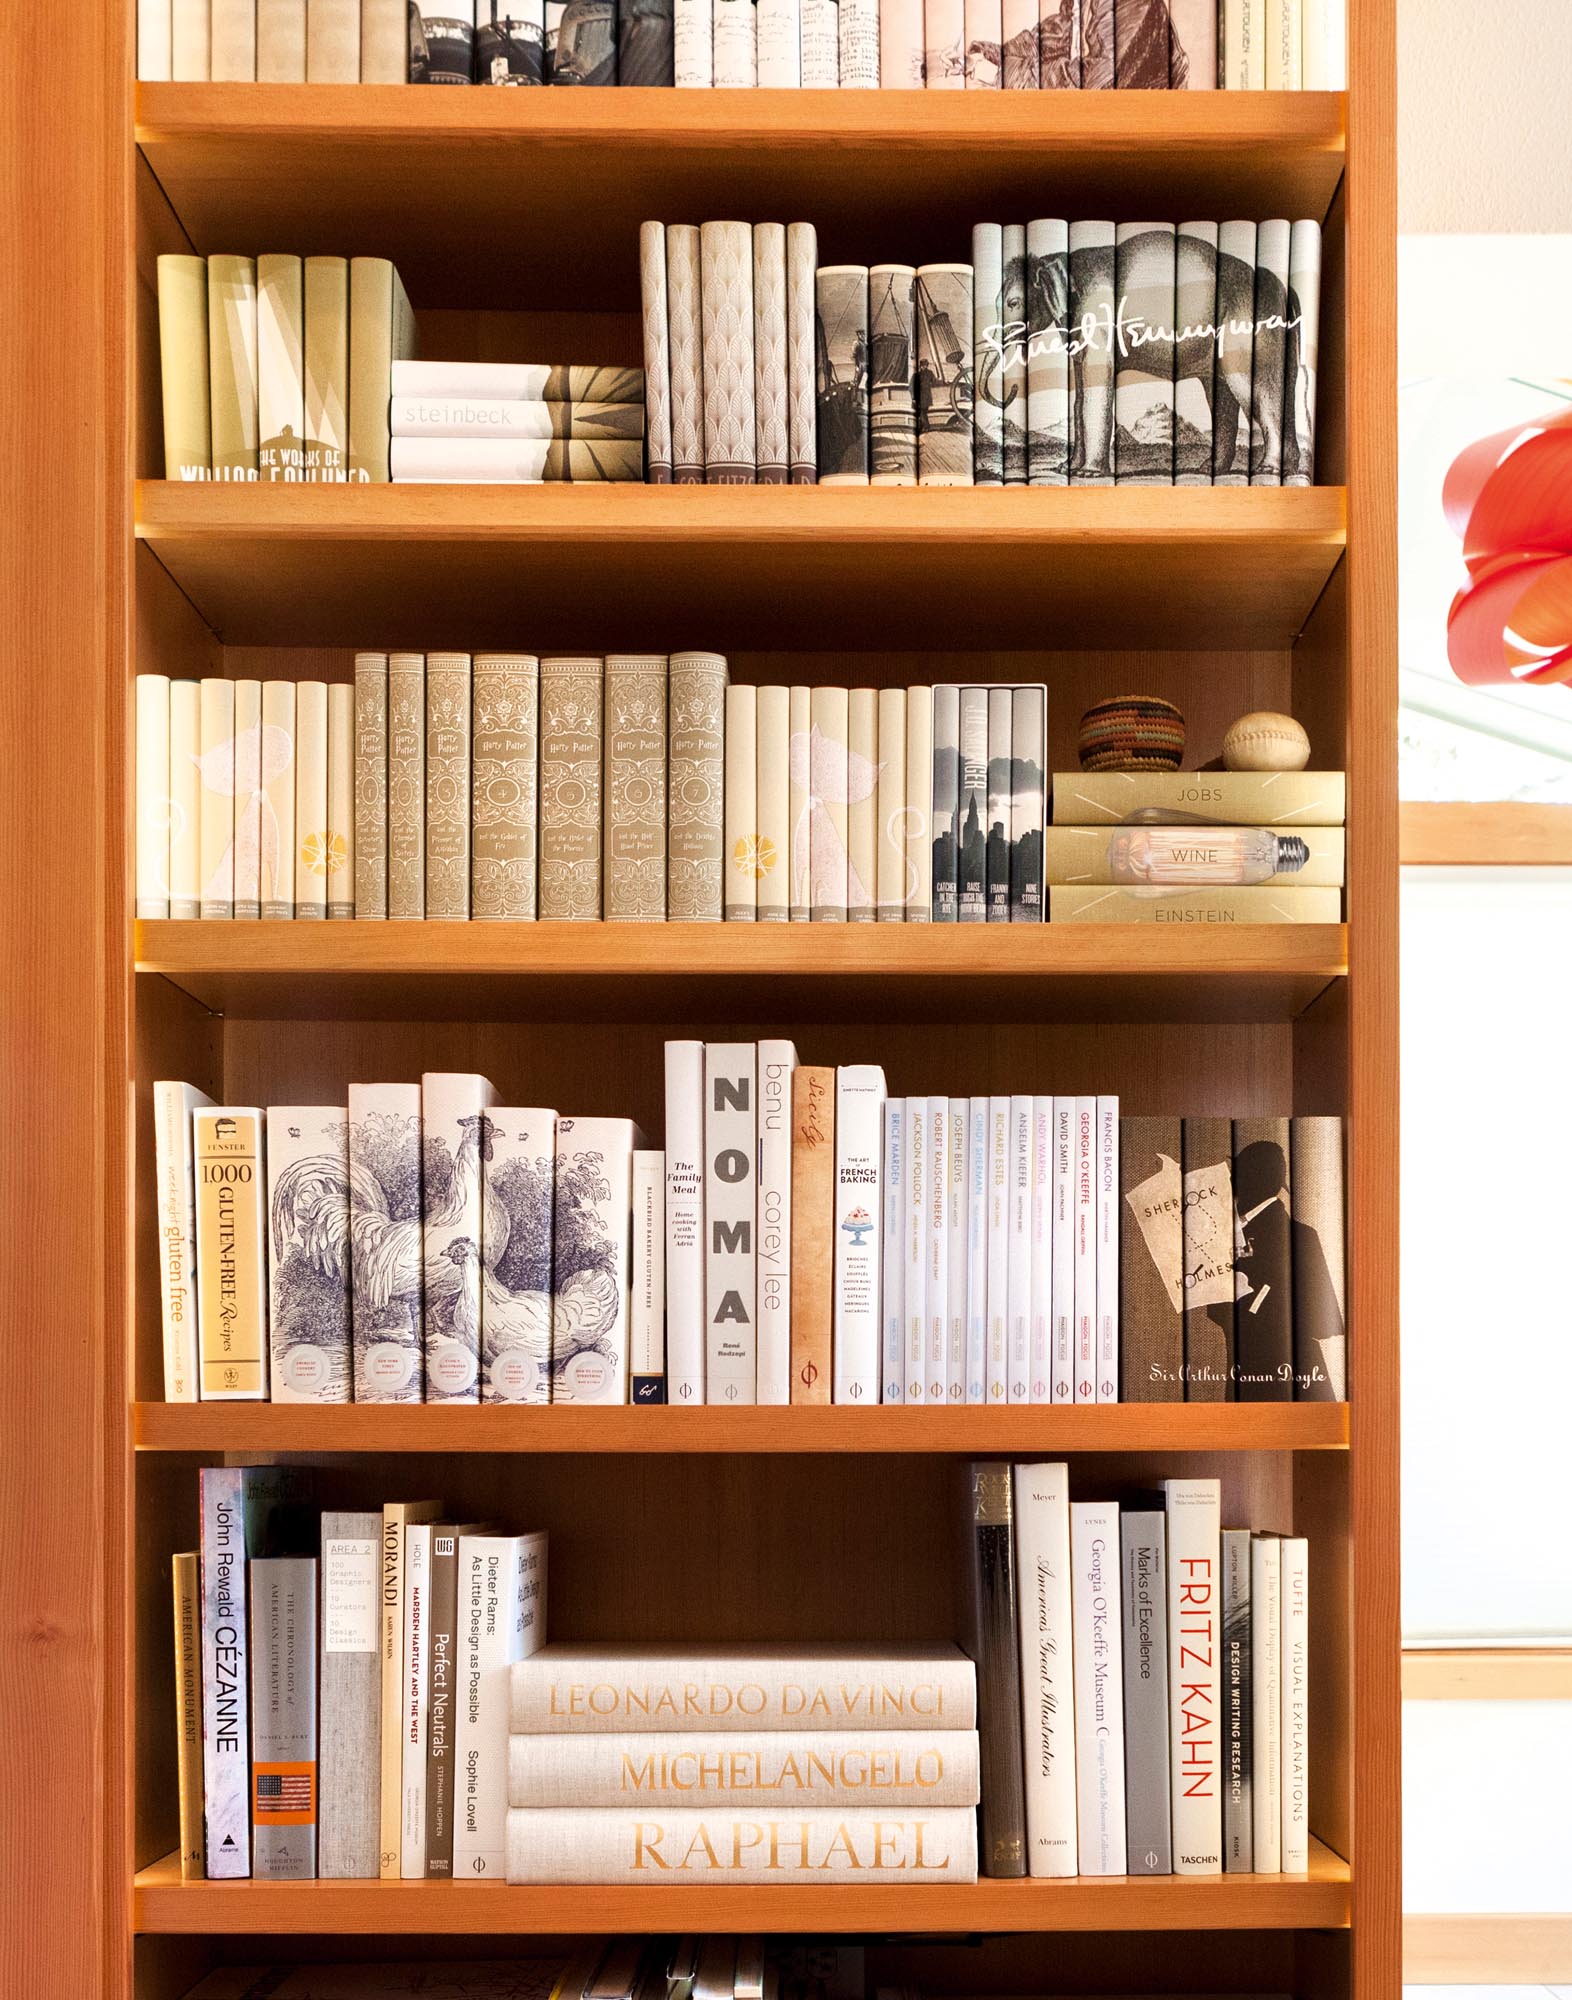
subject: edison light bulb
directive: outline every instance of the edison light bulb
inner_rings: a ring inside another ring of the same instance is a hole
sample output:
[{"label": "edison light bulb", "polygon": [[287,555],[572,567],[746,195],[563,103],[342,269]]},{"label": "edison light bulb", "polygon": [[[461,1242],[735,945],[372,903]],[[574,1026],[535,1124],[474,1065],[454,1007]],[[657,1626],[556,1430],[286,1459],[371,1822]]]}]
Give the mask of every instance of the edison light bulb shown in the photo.
[{"label": "edison light bulb", "polygon": [[1256,827],[1150,826],[1124,826],[1109,834],[1110,879],[1114,884],[1157,886],[1238,886],[1262,883],[1277,875],[1297,873],[1308,860],[1308,848],[1302,838]]}]

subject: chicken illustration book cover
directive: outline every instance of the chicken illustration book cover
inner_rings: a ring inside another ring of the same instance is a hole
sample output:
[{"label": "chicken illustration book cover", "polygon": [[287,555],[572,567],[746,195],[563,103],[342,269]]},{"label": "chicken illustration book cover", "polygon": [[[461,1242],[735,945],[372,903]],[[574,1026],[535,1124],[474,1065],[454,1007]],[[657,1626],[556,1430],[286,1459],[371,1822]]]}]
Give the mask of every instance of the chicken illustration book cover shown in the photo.
[{"label": "chicken illustration book cover", "polygon": [[271,1392],[274,1402],[346,1403],[351,1400],[350,1179],[347,1122],[343,1107],[273,1106],[267,1112]]},{"label": "chicken illustration book cover", "polygon": [[[546,1109],[493,1108],[483,1124],[484,1216],[480,1278],[482,1294],[481,1384],[484,1401],[545,1403],[551,1396],[554,1169],[557,1119],[554,1111]],[[455,1245],[448,1255],[467,1255],[473,1245]]]},{"label": "chicken illustration book cover", "polygon": [[420,1402],[423,1395],[423,1224],[421,1190],[421,1093],[418,1084],[351,1084],[349,1092],[349,1215],[354,1345],[354,1393],[356,1401]]}]

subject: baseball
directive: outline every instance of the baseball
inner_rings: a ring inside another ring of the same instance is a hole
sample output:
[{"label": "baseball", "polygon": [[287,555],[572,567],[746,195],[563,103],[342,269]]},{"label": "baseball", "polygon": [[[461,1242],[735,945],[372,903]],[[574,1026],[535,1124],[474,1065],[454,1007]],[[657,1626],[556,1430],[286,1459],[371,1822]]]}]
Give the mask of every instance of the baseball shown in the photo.
[{"label": "baseball", "polygon": [[1305,769],[1310,755],[1310,743],[1305,728],[1289,715],[1271,712],[1252,712],[1238,719],[1229,728],[1223,740],[1223,762],[1228,770],[1243,772],[1287,772]]}]

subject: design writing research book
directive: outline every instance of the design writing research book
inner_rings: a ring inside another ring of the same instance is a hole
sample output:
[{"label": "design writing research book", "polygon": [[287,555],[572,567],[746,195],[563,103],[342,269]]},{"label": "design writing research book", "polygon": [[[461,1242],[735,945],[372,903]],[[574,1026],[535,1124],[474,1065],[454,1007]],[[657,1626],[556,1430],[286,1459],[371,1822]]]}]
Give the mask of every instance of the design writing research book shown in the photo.
[{"label": "design writing research book", "polygon": [[[754,333],[756,476],[759,484],[785,484],[789,478],[789,377],[787,320],[786,229],[780,223],[757,223],[752,231]],[[796,18],[792,18],[789,45],[794,59],[797,51]],[[719,0],[722,5],[742,5],[744,0]],[[754,12],[753,0],[745,0],[750,14]]]},{"label": "design writing research book", "polygon": [[1223,1831],[1225,1872],[1253,1872],[1252,1734],[1253,1730],[1251,1556],[1252,1539],[1249,1530],[1224,1530],[1221,1535],[1223,1655],[1221,1669],[1223,1729]]},{"label": "design writing research book", "polygon": [[964,1520],[968,1555],[965,1575],[967,1648],[975,1665],[982,1782],[979,1814],[979,1860],[983,1875],[1018,1879],[1027,1873],[1022,1737],[1021,1668],[1013,1537],[1012,1469],[1006,1462],[980,1461],[965,1467],[966,1501]]},{"label": "design writing research book", "polygon": [[957,920],[964,923],[986,921],[986,825],[988,770],[988,691],[980,686],[959,689],[959,784],[955,828],[957,880]]},{"label": "design writing research book", "polygon": [[424,1879],[426,1871],[426,1787],[430,1676],[429,1668],[430,1576],[432,1528],[429,1522],[409,1523],[404,1543],[403,1624],[398,1716],[401,1762],[400,1879]]},{"label": "design writing research book", "polygon": [[968,1405],[980,1405],[987,1400],[989,1246],[988,1242],[990,1098],[973,1096],[967,1103],[966,1175],[967,1240],[966,1247],[967,1278],[965,1352],[965,1400]]},{"label": "design writing research book", "polygon": [[1246,887],[1229,889],[1148,887],[1136,888],[1050,887],[1048,900],[1050,922],[1160,925],[1297,924],[1338,924],[1342,917],[1340,891],[1329,888],[1289,888]]},{"label": "design writing research book", "polygon": [[389,667],[387,654],[357,653],[354,664],[355,768],[355,913],[360,919],[386,919],[388,913],[388,719]]},{"label": "design writing research book", "polygon": [[1119,1312],[1122,1400],[1133,1402],[1175,1402],[1184,1400],[1184,1336],[1183,1193],[1181,1127],[1177,1117],[1129,1117],[1120,1122],[1119,1188],[1123,1206],[1119,1242]]},{"label": "design writing research book", "polygon": [[1070,1526],[1073,1610],[1078,1848],[1079,1868],[1082,1875],[1117,1875],[1126,1871],[1125,1734],[1120,1587],[1120,1508],[1112,1502],[1071,1503]]},{"label": "design writing research book", "polygon": [[790,1235],[790,1400],[794,1403],[829,1403],[831,1390],[833,1245],[836,1217],[835,1072],[827,1067],[798,1066],[791,1078],[792,1127]]},{"label": "design writing research book", "polygon": [[606,658],[604,695],[605,813],[603,872],[605,917],[617,921],[663,921],[666,914],[667,661],[664,656],[623,654]]},{"label": "design writing research book", "polygon": [[978,486],[996,486],[1004,484],[1004,448],[1005,344],[1002,307],[1003,265],[1003,231],[999,223],[975,223],[972,235],[973,297],[973,481]]},{"label": "design writing research book", "polygon": [[325,1879],[375,1879],[379,1874],[380,1696],[380,1617],[382,1517],[376,1512],[326,1512],[321,1517],[321,1543],[319,1843],[318,1875]]},{"label": "design writing research book", "polygon": [[881,1183],[883,1198],[882,1227],[882,1270],[880,1320],[880,1401],[890,1406],[905,1400],[906,1361],[905,1346],[905,1298],[906,1282],[905,1239],[907,1162],[906,1117],[908,1099],[888,1097],[883,1105]]},{"label": "design writing research book", "polygon": [[1076,1136],[1075,1097],[1054,1096],[1051,1140],[1053,1185],[1050,1217],[1052,1289],[1051,1298],[1051,1402],[1065,1405],[1076,1401],[1075,1293],[1076,1275],[1076,1213],[1075,1190]]},{"label": "design writing research book", "polygon": [[1287,329],[1291,226],[1285,218],[1263,220],[1257,225],[1254,282],[1254,312],[1249,479],[1250,486],[1281,486],[1284,466],[1284,420],[1293,414],[1285,380],[1289,357]]},{"label": "design writing research book", "polygon": [[[752,229],[746,222],[705,222],[700,229],[700,287],[705,483],[750,484],[755,482],[756,446]],[[717,16],[726,7],[746,11],[750,36],[754,0],[716,0]],[[717,83],[721,50],[717,45]]]},{"label": "design writing research book", "polygon": [[698,1041],[669,1041],[664,1050],[665,1104],[665,1173],[667,1393],[672,1404],[695,1407],[704,1404],[706,1335],[705,1302],[705,1045]]},{"label": "design writing research book", "polygon": [[512,1735],[508,1744],[509,1808],[537,1811],[618,1808],[642,1811],[694,1808],[777,1813],[794,1808],[891,1809],[973,1807],[979,1798],[979,1739],[975,1730],[896,1730],[874,1728],[851,1731],[803,1730],[640,1734]]},{"label": "design writing research book", "polygon": [[169,778],[170,806],[168,864],[169,916],[176,920],[195,920],[201,915],[200,840],[202,779],[199,759],[201,684],[193,679],[171,680],[169,699]]},{"label": "design writing research book", "polygon": [[678,1737],[698,1731],[736,1734],[811,1730],[841,1734],[879,1729],[918,1732],[977,1730],[977,1680],[972,1661],[951,1644],[896,1644],[871,1648],[853,1641],[808,1647],[723,1642],[694,1649],[655,1643],[624,1645],[609,1643],[543,1645],[512,1670],[510,1724],[513,1735],[529,1738],[657,1732]]},{"label": "design writing research book", "polygon": [[1096,1099],[1097,1138],[1096,1189],[1096,1338],[1097,1402],[1116,1403],[1120,1395],[1119,1372],[1121,1337],[1118,1291],[1120,1231],[1119,1202],[1119,1167],[1120,1125],[1118,1097],[1103,1095]]},{"label": "design writing research book", "polygon": [[423,1393],[423,1234],[421,1182],[421,1094],[418,1084],[351,1084],[348,1091],[352,1317],[354,1340],[354,1401],[359,1402],[421,1402]]},{"label": "design writing research book", "polygon": [[211,1099],[194,1086],[180,1082],[154,1082],[153,1100],[165,1402],[199,1401],[199,1369],[195,1158],[191,1117],[195,1108],[211,1106]]},{"label": "design writing research book", "polygon": [[253,1875],[259,1879],[309,1880],[317,1877],[318,1745],[316,1646],[318,1565],[314,1556],[257,1559],[250,1567],[252,1638],[251,1678]]},{"label": "design writing research book", "polygon": [[1222,1873],[1222,1790],[1220,1485],[1216,1479],[1171,1479],[1165,1483],[1167,1521],[1170,1730],[1173,1803],[1172,1818],[1175,1875],[1202,1875]]},{"label": "design writing research book", "polygon": [[344,1404],[352,1401],[352,1360],[350,1186],[347,1115],[343,1106],[269,1106],[266,1113],[267,1214],[271,1399],[275,1402]]},{"label": "design writing research book", "polygon": [[539,789],[540,809],[539,909],[542,920],[596,921],[601,917],[603,660],[586,657],[542,658],[540,673]]},{"label": "design writing research book", "polygon": [[1294,1214],[1292,1262],[1294,1295],[1295,1393],[1299,1401],[1340,1401],[1346,1398],[1346,1356],[1343,1127],[1339,1117],[1303,1116],[1291,1120],[1290,1139]]},{"label": "design writing research book", "polygon": [[1345,815],[1345,778],[1342,772],[1248,773],[1183,771],[1172,773],[1056,773],[1052,782],[1052,817],[1055,825],[1112,825],[1137,820],[1150,824],[1193,822],[1196,816],[1224,824],[1298,829],[1343,826]]},{"label": "design writing research book", "polygon": [[211,444],[213,478],[228,480],[255,480],[258,468],[257,435],[256,271],[253,258],[214,254],[207,259]]},{"label": "design writing research book", "polygon": [[643,1148],[634,1153],[630,1331],[631,1402],[649,1406],[665,1402],[664,1313],[664,1258],[665,1236],[664,1197],[665,1161],[663,1152]]},{"label": "design writing research book", "polygon": [[490,1154],[482,1199],[481,1342],[481,1398],[487,1402],[545,1403],[551,1399],[552,1288],[556,1115],[551,1109],[494,1107],[487,1112],[484,1131]]},{"label": "design writing research book", "polygon": [[723,917],[728,922],[753,922],[757,920],[757,689],[752,685],[732,684],[725,690],[725,743]]},{"label": "design writing research book", "polygon": [[[867,363],[869,330],[869,271],[867,265],[820,266],[816,272],[817,436],[818,484],[848,486],[869,483],[869,400]],[[849,0],[841,0],[843,41]],[[850,87],[843,74],[841,87]]]},{"label": "design writing research book", "polygon": [[261,1111],[253,1107],[215,1107],[204,1105],[192,1108],[192,1140],[196,1193],[196,1233],[201,1400],[264,1400],[267,1395],[266,1225]]},{"label": "design writing research book", "polygon": [[631,1120],[612,1118],[558,1118],[557,1129],[552,1292],[552,1400],[583,1403],[626,1403],[630,1378],[629,1323],[631,1272],[632,1159],[645,1138]]},{"label": "design writing research book", "polygon": [[647,406],[646,435],[646,476],[648,483],[662,485],[672,483],[671,379],[665,224],[645,220],[639,229],[642,336]]},{"label": "design writing research book", "polygon": [[756,1269],[755,1238],[757,1183],[757,1047],[751,1043],[708,1043],[705,1050],[705,1235],[706,1401],[715,1404],[752,1404],[756,1399]]},{"label": "design writing research book", "polygon": [[756,1323],[757,1329],[756,1401],[762,1404],[786,1405],[791,1399],[793,1101],[793,1079],[798,1060],[795,1046],[788,1040],[768,1039],[757,1044],[757,1073]]},{"label": "design writing research book", "polygon": [[459,1547],[459,1692],[454,1743],[457,1792],[452,1871],[456,1881],[498,1879],[506,1873],[507,1763],[511,1671],[546,1643],[548,1535],[538,1532],[514,1535],[461,1535]]},{"label": "design writing research book", "polygon": [[1029,221],[1026,237],[1028,483],[1035,485],[1063,485],[1068,482],[1070,361],[1068,346],[1069,278],[1068,223],[1060,218]]},{"label": "design writing research book", "polygon": [[1282,1755],[1282,1872],[1288,1875],[1308,1873],[1308,1729],[1309,1709],[1308,1544],[1304,1538],[1285,1537],[1281,1544],[1282,1640],[1281,1651]]},{"label": "design writing research book", "polygon": [[1003,1405],[1008,1393],[1010,1098],[1000,1096],[987,1099],[986,1266],[986,1336],[985,1401]]},{"label": "design writing research book", "polygon": [[1096,1205],[1097,1155],[1096,1098],[1079,1096],[1074,1099],[1072,1210],[1073,1217],[1075,1402],[1088,1403],[1098,1401],[1096,1365],[1097,1285]]},{"label": "design writing research book", "polygon": [[1006,1308],[1006,1399],[1013,1404],[1031,1401],[1030,1349],[1032,1314],[1031,1227],[1033,1188],[1033,1133],[1034,1101],[1030,1095],[1014,1095],[1008,1100],[1007,1175],[1006,1197],[1008,1250]]},{"label": "design writing research book", "polygon": [[[258,775],[263,789],[258,804],[260,916],[269,921],[286,921],[294,918],[294,858],[296,846],[296,792],[297,688],[295,682],[269,679],[262,687],[261,757]],[[335,684],[329,696],[343,696],[353,714],[354,690]],[[353,743],[347,747],[353,785]],[[344,823],[350,844],[354,834],[346,818]],[[353,915],[352,893],[345,914]],[[330,775],[335,764],[330,743]],[[343,858],[350,861],[348,845]]]},{"label": "design writing research book", "polygon": [[385,484],[390,478],[389,383],[395,364],[415,356],[419,342],[410,303],[395,267],[387,259],[359,257],[350,260],[349,303],[349,394],[348,417],[350,479]]},{"label": "design writing research book", "polygon": [[752,1818],[690,1810],[668,1811],[652,1821],[641,1808],[567,1813],[512,1811],[507,1814],[507,1880],[515,1884],[647,1882],[651,1869],[660,1868],[664,1879],[817,1883],[829,1878],[972,1883],[977,1879],[976,1816],[969,1810],[939,1808],[895,1817],[831,1808]]},{"label": "design writing research book", "polygon": [[[815,342],[817,237],[812,223],[796,222],[786,225],[786,313],[788,393],[788,457],[791,484],[816,484],[818,475],[816,406],[817,394]],[[828,11],[828,0],[802,0],[803,44],[806,57],[807,22],[812,11]]]},{"label": "design writing research book", "polygon": [[[260,866],[263,806],[262,771],[261,682],[244,677],[235,681],[234,776],[234,850],[233,913],[236,920],[257,920],[260,916]],[[324,782],[326,775],[325,728],[322,742]]]},{"label": "design writing research book", "polygon": [[1067,1464],[1062,1463],[1017,1464],[1013,1469],[1024,1755],[1024,1788],[1027,1872],[1035,1878],[1071,1877],[1078,1872],[1075,1710],[1073,1679],[1071,1560]]},{"label": "design writing research book", "polygon": [[[1111,484],[1115,476],[1115,358],[1110,330],[1114,322],[1116,294],[1116,226],[1110,221],[1072,221],[1069,226],[1069,323],[1072,328],[1089,328],[1084,349],[1074,360],[1070,401],[1070,484]],[[1083,56],[1090,58],[1090,47],[1083,43]]]},{"label": "design writing research book", "polygon": [[926,1326],[924,1364],[924,1394],[929,1406],[941,1406],[949,1400],[949,1294],[948,1261],[950,1233],[949,1206],[949,1100],[941,1096],[927,1099],[924,1179],[926,1194],[924,1281]]},{"label": "design writing research book", "polygon": [[1317,380],[1318,376],[1321,239],[1320,223],[1310,219],[1293,222],[1290,234],[1283,428],[1283,485],[1306,486],[1314,484]]},{"label": "design writing research book", "polygon": [[[904,1100],[900,1169],[895,1184],[885,1183],[884,1194],[887,1219],[892,1203],[897,1208],[900,1270],[900,1325],[902,1332],[902,1360],[899,1386],[890,1381],[887,1351],[884,1400],[919,1404],[925,1401],[926,1332],[927,1154],[925,1139],[928,1099],[910,1096]],[[890,1322],[891,1260],[886,1256],[884,1320],[887,1328]],[[888,1219],[885,1231],[886,1246],[891,1241]]]},{"label": "design writing research book", "polygon": [[1278,1536],[1257,1534],[1251,1538],[1251,1786],[1253,1865],[1257,1873],[1281,1873],[1283,1832],[1282,1793],[1282,1541]]},{"label": "design writing research book", "polygon": [[727,671],[725,659],[709,652],[672,654],[669,667],[668,864],[667,914],[670,921],[721,921],[723,871],[724,707]]},{"label": "design writing research book", "polygon": [[768,685],[757,688],[757,750],[756,795],[758,840],[756,901],[758,922],[787,922],[790,917],[791,786],[790,727],[791,689],[784,685]]},{"label": "design writing research book", "polygon": [[357,0],[316,0],[307,11],[307,59],[306,82],[311,83],[356,83],[360,81],[360,7]]},{"label": "design writing research book", "polygon": [[1125,1793],[1127,1872],[1136,1876],[1172,1873],[1165,1515],[1160,1507],[1151,1508],[1126,1508],[1120,1515],[1121,1586],[1125,1740]]},{"label": "design writing research book", "polygon": [[202,1616],[200,1559],[196,1553],[183,1553],[172,1556],[177,1754],[181,1880],[205,1879],[203,1816]]},{"label": "design writing research book", "polygon": [[380,1830],[379,1875],[382,1880],[399,1880],[402,1874],[404,1848],[407,1603],[410,1569],[409,1550],[412,1531],[435,1520],[441,1509],[435,1501],[385,1503],[381,1523],[381,1593],[379,1615],[380,1794],[379,1821]]},{"label": "design writing research book", "polygon": [[203,920],[228,919],[233,916],[234,850],[235,713],[234,682],[209,676],[200,683],[199,753],[201,777],[199,809],[200,915]]},{"label": "design writing research book", "polygon": [[969,1263],[968,1158],[969,1103],[965,1098],[948,1099],[946,1151],[946,1213],[948,1240],[945,1256],[947,1277],[946,1376],[947,1401],[953,1406],[968,1401],[967,1350]]},{"label": "design writing research book", "polygon": [[1244,485],[1249,483],[1251,440],[1251,411],[1255,329],[1255,268],[1258,225],[1249,219],[1219,222],[1217,247],[1213,416],[1213,485]]},{"label": "design writing research book", "polygon": [[396,653],[389,655],[387,764],[388,804],[388,916],[395,921],[425,917],[426,670],[424,654]]},{"label": "design writing research book", "polygon": [[476,920],[533,920],[537,914],[536,889],[539,660],[529,655],[476,654],[473,667],[471,837],[471,916]]},{"label": "design writing research book", "polygon": [[136,890],[135,913],[139,919],[160,919],[169,915],[169,860],[172,804],[170,797],[170,684],[168,676],[141,674],[136,676]]},{"label": "design writing research book", "polygon": [[847,833],[849,691],[843,688],[815,687],[811,693],[811,731],[804,749],[810,822],[808,838],[812,921],[844,923],[847,917]]},{"label": "design writing research book", "polygon": [[960,792],[960,689],[953,685],[937,685],[933,690],[933,746],[931,804],[932,891],[931,902],[933,922],[955,922],[957,915],[957,841],[956,826]]},{"label": "design writing research book", "polygon": [[426,919],[468,920],[470,913],[471,850],[472,663],[469,654],[432,652],[426,660],[426,855]]},{"label": "design writing research book", "polygon": [[1185,1401],[1233,1401],[1236,1327],[1231,1140],[1230,1121],[1214,1118],[1188,1118],[1183,1121],[1183,1233],[1185,1317]]},{"label": "design writing research book", "polygon": [[1218,225],[1214,222],[1184,222],[1176,231],[1173,376],[1174,483],[1178,485],[1211,485],[1214,454],[1213,391],[1217,346],[1213,328],[1217,289]]},{"label": "design writing research book", "polygon": [[328,708],[326,683],[319,681],[301,681],[296,688],[296,833],[294,865],[294,898],[296,919],[325,920],[327,907],[326,880],[329,848],[328,807]]},{"label": "design writing research book", "polygon": [[851,923],[876,921],[876,875],[878,842],[877,793],[880,766],[877,721],[877,692],[869,687],[848,690],[847,795],[847,918]]},{"label": "design writing research book", "polygon": [[496,1101],[496,1091],[483,1076],[457,1073],[426,1073],[421,1078],[424,1336],[425,1399],[430,1402],[479,1402],[483,1295],[483,1180],[487,1163],[487,1114]]},{"label": "design writing research book", "polygon": [[157,278],[164,464],[164,477],[170,480],[207,479],[211,472],[211,443],[208,346],[207,272],[205,258],[164,253],[157,258]]},{"label": "design writing research book", "polygon": [[[970,264],[932,264],[917,268],[913,328],[913,393],[916,430],[916,472],[919,485],[970,486],[973,482],[973,427],[967,380],[973,340],[973,274]],[[947,87],[962,87],[958,74]],[[955,10],[955,27],[959,30],[959,6]]]},{"label": "design writing research book", "polygon": [[811,922],[811,829],[813,798],[811,786],[812,735],[811,720],[812,691],[806,685],[794,684],[788,689],[788,921]]},{"label": "design writing research book", "polygon": [[905,874],[904,922],[931,922],[933,909],[932,778],[934,727],[933,688],[923,685],[906,689]]},{"label": "design writing research book", "polygon": [[1292,1264],[1293,1205],[1291,1191],[1289,1119],[1261,1118],[1233,1122],[1232,1195],[1233,1199],[1236,1357],[1236,1395],[1240,1401],[1291,1401],[1294,1397],[1294,1346]]},{"label": "design writing research book", "polygon": [[[1004,485],[1028,484],[1028,386],[1026,340],[1026,236],[1024,224],[1005,223],[1001,231],[1001,276],[999,338],[1003,344],[1001,404]],[[1009,43],[1012,15],[1025,15],[1027,0],[1004,0],[1005,70],[1001,80],[1005,88],[1037,87],[1011,76],[1017,69]],[[1028,38],[1034,57],[1036,50],[1036,25],[1034,8]]]},{"label": "design writing research book", "polygon": [[1175,229],[1172,223],[1120,222],[1116,230],[1116,302],[1120,325],[1127,328],[1115,370],[1115,463],[1117,483],[1134,485],[1170,485],[1174,479],[1174,393]]},{"label": "design writing research book", "polygon": [[882,1221],[880,1182],[882,1108],[886,1094],[884,1072],[876,1065],[850,1065],[837,1069],[834,1129],[836,1160],[833,1354],[835,1402],[872,1405],[879,1402],[880,1252]]}]

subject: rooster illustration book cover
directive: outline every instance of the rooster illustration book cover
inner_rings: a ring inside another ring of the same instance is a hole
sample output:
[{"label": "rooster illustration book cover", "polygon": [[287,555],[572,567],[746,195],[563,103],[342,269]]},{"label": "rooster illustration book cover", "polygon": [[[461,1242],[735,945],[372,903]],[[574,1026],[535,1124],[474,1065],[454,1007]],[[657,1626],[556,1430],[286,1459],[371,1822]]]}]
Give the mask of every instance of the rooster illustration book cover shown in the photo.
[{"label": "rooster illustration book cover", "polygon": [[349,1092],[349,1214],[354,1345],[355,1401],[416,1402],[422,1401],[423,1227],[421,1192],[421,1096],[418,1084],[351,1084]]},{"label": "rooster illustration book cover", "polygon": [[482,1239],[482,1160],[484,1115],[497,1098],[492,1084],[479,1075],[434,1073],[422,1076],[422,1152],[425,1368],[427,1401],[479,1401],[482,1306],[481,1260],[476,1250]]},{"label": "rooster illustration book cover", "polygon": [[266,1118],[270,1276],[271,1391],[274,1402],[345,1404],[351,1400],[350,1177],[347,1119],[343,1106],[270,1106]]},{"label": "rooster illustration book cover", "polygon": [[484,1401],[545,1403],[551,1400],[553,1200],[557,1118],[550,1109],[494,1108],[483,1123],[484,1215],[480,1277],[482,1292],[481,1384]]}]

